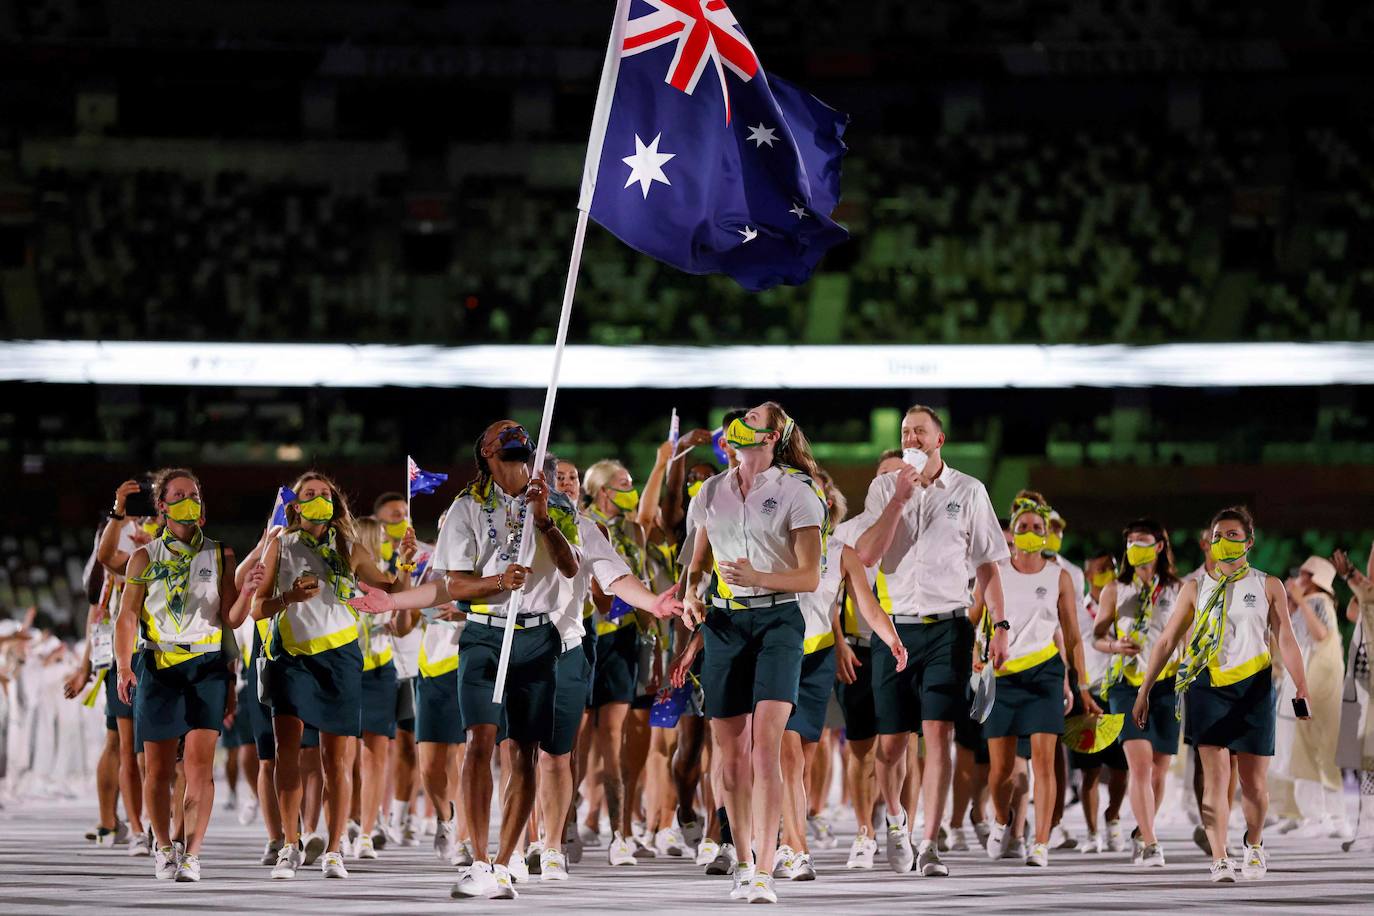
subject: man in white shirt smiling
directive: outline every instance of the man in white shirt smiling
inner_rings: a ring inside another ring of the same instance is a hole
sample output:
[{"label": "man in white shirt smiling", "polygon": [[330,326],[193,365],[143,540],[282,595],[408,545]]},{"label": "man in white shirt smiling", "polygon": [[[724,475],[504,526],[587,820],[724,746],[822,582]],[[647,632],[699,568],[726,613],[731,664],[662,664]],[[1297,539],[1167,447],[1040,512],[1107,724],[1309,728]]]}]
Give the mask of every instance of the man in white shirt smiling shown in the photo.
[{"label": "man in white shirt smiling", "polygon": [[894,622],[910,658],[906,669],[898,674],[891,652],[881,645],[872,647],[873,685],[879,732],[878,775],[887,805],[888,861],[895,872],[909,871],[913,860],[901,798],[909,736],[913,730],[925,735],[926,761],[922,789],[925,808],[925,833],[914,864],[923,877],[948,875],[935,847],[951,779],[950,759],[954,722],[967,711],[974,634],[968,615],[975,581],[980,584],[995,626],[990,661],[999,666],[1005,658],[1007,639],[1001,584],[996,564],[1010,555],[997,518],[983,483],[944,464],[939,452],[945,441],[943,424],[932,408],[917,404],[908,411],[900,428],[907,467],[875,478],[865,500],[865,514],[872,522],[854,545],[864,565],[878,565],[887,580]]}]

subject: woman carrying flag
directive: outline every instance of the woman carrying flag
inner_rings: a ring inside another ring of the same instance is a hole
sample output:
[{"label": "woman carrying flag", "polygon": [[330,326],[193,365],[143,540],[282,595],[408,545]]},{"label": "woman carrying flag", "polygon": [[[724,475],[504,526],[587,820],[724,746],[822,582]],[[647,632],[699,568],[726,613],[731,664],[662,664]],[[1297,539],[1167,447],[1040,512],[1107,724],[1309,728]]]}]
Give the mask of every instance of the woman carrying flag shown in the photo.
[{"label": "woman carrying flag", "polygon": [[[783,798],[780,757],[783,732],[796,704],[804,654],[805,623],[796,596],[819,588],[826,506],[812,482],[818,473],[804,434],[776,402],[765,402],[731,423],[727,436],[740,455],[739,466],[707,480],[689,509],[689,526],[695,530],[683,607],[689,622],[702,625],[705,651],[702,680],[716,748],[721,756],[723,790],[739,861],[730,897],[764,903],[777,901],[772,877]],[[700,596],[699,585],[708,568],[716,570],[717,584],[709,612]]]},{"label": "woman carrying flag", "polygon": [[[261,569],[254,572],[242,591],[235,590],[233,551],[203,535],[203,503],[199,482],[190,470],[170,469],[159,472],[152,488],[163,527],[156,538],[131,554],[114,643],[120,700],[133,705],[136,728],[145,746],[144,796],[156,843],[155,877],[193,882],[200,880],[199,854],[214,805],[213,761],[215,748],[229,701],[230,673],[227,652],[233,652],[232,632],[248,615],[252,591],[264,577]],[[185,853],[178,858],[171,843],[171,803],[179,746],[183,740]],[[136,674],[133,664],[136,633],[141,631],[145,644],[141,671]]]},{"label": "woman carrying flag", "polygon": [[[255,619],[272,619],[266,667],[276,743],[276,788],[286,840],[271,874],[273,878],[291,879],[304,860],[299,823],[302,796],[301,739],[307,725],[319,730],[324,773],[327,836],[321,866],[326,878],[346,878],[340,847],[350,802],[354,741],[362,732],[363,655],[358,640],[357,614],[345,602],[356,594],[359,579],[381,588],[394,588],[394,578],[380,571],[357,542],[353,520],[343,493],[326,476],[308,471],[290,489],[297,499],[286,506],[287,529],[268,546],[263,561],[267,570],[252,606]],[[401,548],[402,563],[409,563],[415,545],[410,533]]]},{"label": "woman carrying flag", "polygon": [[[1121,571],[1102,591],[1094,627],[1095,647],[1111,655],[1101,694],[1107,700],[1111,714],[1125,714],[1119,740],[1125,751],[1128,767],[1128,794],[1137,825],[1132,834],[1133,863],[1149,867],[1164,867],[1165,858],[1154,829],[1154,819],[1164,798],[1164,782],[1180,741],[1174,684],[1177,661],[1171,658],[1173,650],[1162,643],[1162,635],[1178,600],[1182,585],[1175,571],[1173,554],[1166,530],[1155,519],[1143,518],[1130,523],[1122,530],[1126,545]],[[1146,670],[1161,652],[1157,678],[1151,681],[1150,714],[1142,725],[1132,719],[1136,691]]]},{"label": "woman carrying flag", "polygon": [[1254,522],[1246,507],[1229,507],[1217,513],[1210,524],[1212,556],[1217,562],[1205,578],[1184,583],[1174,611],[1143,676],[1134,705],[1133,718],[1138,728],[1152,718],[1153,688],[1177,648],[1192,629],[1174,688],[1186,709],[1187,736],[1201,756],[1205,779],[1203,817],[1213,858],[1210,878],[1215,882],[1234,883],[1237,869],[1227,856],[1227,831],[1232,801],[1229,789],[1232,756],[1237,757],[1245,822],[1245,852],[1239,875],[1249,880],[1265,877],[1268,859],[1261,839],[1268,806],[1267,769],[1275,750],[1276,708],[1269,646],[1275,637],[1286,670],[1295,685],[1295,709],[1300,719],[1308,720],[1306,676],[1301,651],[1293,635],[1284,585],[1278,578],[1250,567],[1246,558],[1254,543]]}]

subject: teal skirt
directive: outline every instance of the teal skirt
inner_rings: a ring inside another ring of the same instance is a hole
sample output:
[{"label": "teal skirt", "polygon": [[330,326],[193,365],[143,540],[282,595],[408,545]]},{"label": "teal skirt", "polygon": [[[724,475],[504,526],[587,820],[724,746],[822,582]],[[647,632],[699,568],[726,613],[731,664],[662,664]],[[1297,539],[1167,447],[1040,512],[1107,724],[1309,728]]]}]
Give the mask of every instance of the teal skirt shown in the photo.
[{"label": "teal skirt", "polygon": [[136,733],[140,742],[158,742],[181,738],[191,731],[199,729],[221,731],[230,687],[230,672],[223,652],[214,652],[196,656],[169,668],[158,669],[151,651],[147,650],[134,692],[133,709]]},{"label": "teal skirt", "polygon": [[362,732],[394,738],[397,724],[397,678],[394,663],[387,663],[362,673]]},{"label": "teal skirt", "polygon": [[1204,670],[1185,693],[1184,712],[1186,735],[1189,743],[1195,746],[1213,746],[1226,748],[1232,752],[1272,757],[1275,751],[1276,715],[1276,693],[1273,683],[1272,669],[1266,668],[1237,683],[1222,687],[1212,687],[1209,670]]},{"label": "teal skirt", "polygon": [[1027,670],[997,677],[995,698],[991,712],[983,725],[983,732],[986,738],[1021,737],[1041,733],[1062,734],[1064,729],[1064,688],[1065,668],[1061,657],[1056,656]]},{"label": "teal skirt", "polygon": [[353,642],[318,654],[294,656],[284,652],[271,660],[270,697],[273,716],[292,716],[326,734],[359,737],[362,731],[362,653],[357,643]]}]

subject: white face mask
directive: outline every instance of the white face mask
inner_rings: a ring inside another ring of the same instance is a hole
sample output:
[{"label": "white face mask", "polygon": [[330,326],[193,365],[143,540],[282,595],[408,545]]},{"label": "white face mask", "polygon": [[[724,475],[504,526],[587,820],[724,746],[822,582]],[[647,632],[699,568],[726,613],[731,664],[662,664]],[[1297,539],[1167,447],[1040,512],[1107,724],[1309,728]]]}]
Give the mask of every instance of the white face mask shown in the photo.
[{"label": "white face mask", "polygon": [[914,468],[918,473],[923,471],[929,461],[929,457],[924,451],[914,448],[907,448],[903,450],[903,461]]}]

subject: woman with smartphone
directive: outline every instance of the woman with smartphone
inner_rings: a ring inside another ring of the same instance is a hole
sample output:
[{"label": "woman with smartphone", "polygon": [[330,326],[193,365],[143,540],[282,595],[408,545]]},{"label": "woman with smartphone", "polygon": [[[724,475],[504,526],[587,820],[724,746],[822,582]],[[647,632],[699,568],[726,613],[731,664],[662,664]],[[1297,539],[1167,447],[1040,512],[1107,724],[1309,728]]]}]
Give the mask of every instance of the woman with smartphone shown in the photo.
[{"label": "woman with smartphone", "polygon": [[1151,692],[1174,653],[1188,635],[1184,659],[1178,668],[1175,690],[1186,711],[1188,740],[1198,749],[1205,775],[1203,817],[1212,854],[1211,881],[1235,883],[1238,871],[1227,855],[1227,830],[1231,805],[1229,786],[1232,756],[1237,759],[1246,829],[1244,858],[1238,873],[1246,879],[1260,879],[1267,873],[1267,857],[1261,837],[1268,806],[1267,769],[1275,750],[1275,692],[1269,650],[1271,636],[1276,638],[1285,668],[1295,686],[1294,713],[1299,720],[1308,720],[1306,675],[1302,655],[1293,634],[1284,586],[1278,578],[1250,567],[1247,557],[1254,544],[1254,522],[1246,507],[1228,507],[1212,518],[1210,552],[1217,563],[1205,578],[1185,583],[1137,692],[1132,717],[1137,727],[1144,727],[1151,714]]},{"label": "woman with smartphone", "polygon": [[[155,876],[189,883],[201,880],[199,854],[214,805],[213,768],[214,752],[229,703],[230,672],[226,646],[233,652],[233,631],[248,615],[252,592],[263,576],[257,570],[242,591],[235,589],[233,551],[203,535],[203,501],[199,482],[189,469],[167,469],[158,474],[152,486],[162,527],[155,539],[134,551],[127,564],[127,579],[114,637],[119,699],[133,706],[136,729],[145,747],[144,795],[156,843]],[[184,854],[178,855],[172,844],[172,796],[180,747],[186,789],[180,805],[185,839]],[[143,634],[142,669],[136,672],[133,663],[136,633]]]},{"label": "woman with smartphone", "polygon": [[[286,841],[271,872],[274,879],[292,879],[304,860],[299,821],[302,798],[301,739],[306,726],[318,728],[324,773],[327,836],[321,866],[325,878],[346,878],[341,845],[351,798],[352,765],[356,742],[362,732],[364,658],[358,636],[357,614],[346,602],[358,593],[358,580],[390,591],[396,579],[378,569],[364,548],[359,547],[346,497],[328,477],[308,471],[289,488],[297,498],[286,506],[287,529],[264,552],[265,573],[253,604],[253,617],[272,621],[265,668],[276,743],[276,788]],[[401,567],[409,564],[415,548],[413,533],[408,533],[401,547]]]}]

